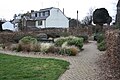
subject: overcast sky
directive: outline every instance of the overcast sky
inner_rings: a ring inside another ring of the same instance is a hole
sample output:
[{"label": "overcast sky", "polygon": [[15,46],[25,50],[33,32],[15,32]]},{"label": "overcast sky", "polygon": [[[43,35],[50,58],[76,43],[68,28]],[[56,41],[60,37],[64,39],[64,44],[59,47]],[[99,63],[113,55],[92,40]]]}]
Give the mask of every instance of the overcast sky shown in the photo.
[{"label": "overcast sky", "polygon": [[78,9],[79,12],[79,20],[81,20],[86,16],[89,11],[90,8],[96,9],[97,8],[101,8],[103,7],[107,9],[111,17],[112,15],[112,17],[115,16],[116,12],[116,2],[117,4],[118,0],[0,0],[0,18],[4,18],[8,20],[13,19],[13,16],[14,14],[25,13],[28,11],[34,10],[38,10],[37,11],[43,8],[54,7],[60,8],[62,11],[64,7],[64,10],[65,14],[67,17],[76,18],[76,13]]}]

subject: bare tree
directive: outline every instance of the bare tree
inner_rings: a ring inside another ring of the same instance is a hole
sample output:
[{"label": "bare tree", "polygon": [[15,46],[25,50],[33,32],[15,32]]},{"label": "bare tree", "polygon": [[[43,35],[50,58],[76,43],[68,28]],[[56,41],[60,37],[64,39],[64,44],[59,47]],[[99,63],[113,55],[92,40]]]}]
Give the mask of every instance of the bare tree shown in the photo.
[{"label": "bare tree", "polygon": [[81,21],[83,25],[91,25],[92,24],[92,20],[94,9],[95,8],[90,8],[87,16]]},{"label": "bare tree", "polygon": [[87,16],[80,22],[84,25],[91,25],[92,23],[92,17],[91,16]]},{"label": "bare tree", "polygon": [[18,14],[14,14],[13,18],[16,19],[17,15]]}]

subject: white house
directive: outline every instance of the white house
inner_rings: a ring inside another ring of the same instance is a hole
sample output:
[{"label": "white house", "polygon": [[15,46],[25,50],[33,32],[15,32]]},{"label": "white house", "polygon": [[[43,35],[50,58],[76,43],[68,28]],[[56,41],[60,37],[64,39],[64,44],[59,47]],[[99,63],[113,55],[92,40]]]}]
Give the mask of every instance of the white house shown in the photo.
[{"label": "white house", "polygon": [[6,22],[2,24],[3,31],[4,30],[6,30],[17,31],[17,27],[16,29],[13,24],[10,22]]},{"label": "white house", "polygon": [[58,8],[51,7],[51,8],[42,9],[39,11],[38,12],[33,14],[35,16],[36,13],[36,25],[36,27],[41,28],[52,28],[50,27],[59,28],[68,28],[69,26],[69,20],[68,19],[60,9]]},{"label": "white house", "polygon": [[[22,15],[21,20],[22,21],[21,24],[22,22],[22,27],[25,29],[32,28],[36,28],[34,27],[39,28],[68,28],[69,26],[69,20],[68,19],[64,14],[59,8],[49,7],[51,8],[40,9],[39,11],[35,11],[31,10],[30,14],[29,12],[27,13]],[[18,21],[17,20],[19,19],[14,19],[14,23],[15,22],[17,21],[18,24],[20,20]]]}]

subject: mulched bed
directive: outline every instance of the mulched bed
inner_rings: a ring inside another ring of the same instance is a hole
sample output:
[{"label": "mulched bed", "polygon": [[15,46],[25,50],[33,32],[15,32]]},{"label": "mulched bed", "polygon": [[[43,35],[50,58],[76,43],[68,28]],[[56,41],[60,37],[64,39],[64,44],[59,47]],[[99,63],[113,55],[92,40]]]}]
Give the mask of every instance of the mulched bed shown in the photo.
[{"label": "mulched bed", "polygon": [[101,74],[100,72],[99,77],[101,77],[101,79],[99,80],[120,80],[120,67],[119,69],[120,65],[113,64],[113,62],[111,62],[111,58],[107,55],[105,53],[101,55],[99,61],[97,63],[101,69]]}]

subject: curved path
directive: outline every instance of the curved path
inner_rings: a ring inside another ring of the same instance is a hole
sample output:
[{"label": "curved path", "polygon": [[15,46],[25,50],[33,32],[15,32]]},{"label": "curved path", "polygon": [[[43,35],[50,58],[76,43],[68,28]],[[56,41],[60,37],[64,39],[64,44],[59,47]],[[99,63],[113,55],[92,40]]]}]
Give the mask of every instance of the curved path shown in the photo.
[{"label": "curved path", "polygon": [[97,50],[97,47],[95,42],[91,42],[91,43],[84,45],[84,51],[80,52],[78,56],[76,57],[71,57],[67,58],[67,62],[68,61],[71,63],[70,68],[70,69],[65,72],[66,73],[62,75],[59,80],[101,80],[99,76],[100,70],[97,64],[96,63],[98,60],[100,55],[100,51]]},{"label": "curved path", "polygon": [[13,55],[23,56],[28,57],[43,58],[49,58],[62,59],[70,62],[70,67],[63,75],[62,74],[58,80],[101,80],[99,76],[100,69],[99,68],[96,63],[97,60],[99,59],[100,53],[97,49],[96,42],[92,41],[90,43],[86,44],[82,47],[85,49],[76,56],[60,56],[46,55],[29,53],[30,54],[17,53],[13,52],[5,51],[0,50],[0,53],[3,53]]}]

